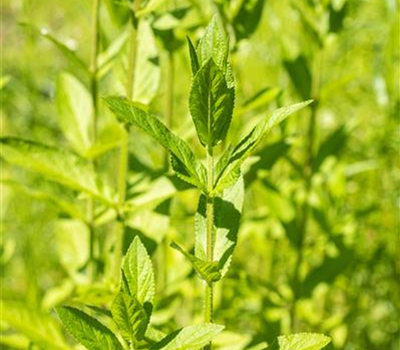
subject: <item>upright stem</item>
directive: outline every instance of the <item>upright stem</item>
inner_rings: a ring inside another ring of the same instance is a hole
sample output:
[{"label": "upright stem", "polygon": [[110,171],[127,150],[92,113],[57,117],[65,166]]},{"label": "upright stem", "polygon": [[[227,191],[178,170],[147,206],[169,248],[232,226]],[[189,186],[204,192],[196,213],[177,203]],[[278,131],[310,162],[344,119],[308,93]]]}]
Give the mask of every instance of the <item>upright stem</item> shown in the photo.
[{"label": "upright stem", "polygon": [[310,119],[308,127],[308,143],[306,147],[306,157],[304,167],[305,195],[304,202],[300,209],[300,214],[298,251],[293,276],[293,280],[294,300],[290,312],[292,333],[298,331],[298,326],[296,310],[296,302],[301,293],[300,270],[304,257],[304,243],[306,236],[308,227],[309,215],[309,195],[314,174],[313,166],[314,160],[315,134],[317,123],[317,116],[319,100],[320,84],[322,64],[322,50],[318,50],[315,55],[315,58],[313,64],[312,97],[315,101],[311,106],[311,110]]},{"label": "upright stem", "polygon": [[[118,224],[116,229],[116,233],[114,249],[114,275],[118,281],[122,260],[123,237],[125,228],[124,212],[122,212],[125,201],[129,154],[129,125],[125,124],[126,135],[122,142],[120,149],[120,153],[118,175]],[[135,0],[134,5],[134,12],[132,16],[132,20],[130,40],[129,65],[128,72],[128,77],[126,89],[126,98],[132,101],[134,97],[134,91],[135,75],[137,59],[137,55],[138,37],[137,33],[138,25],[138,19],[135,17],[136,13],[140,6],[140,0]]]},{"label": "upright stem", "polygon": [[[207,231],[206,250],[207,262],[213,262],[214,238],[214,199],[211,194],[213,190],[214,176],[214,167],[213,150],[211,146],[207,146],[207,188],[206,213]],[[205,323],[213,323],[213,286],[211,283],[205,285]],[[208,350],[212,350],[212,344],[211,342],[203,349]]]},{"label": "upright stem", "polygon": [[[98,86],[97,75],[98,67],[97,63],[99,47],[99,16],[100,0],[93,0],[92,7],[92,26],[91,49],[90,71],[91,79],[90,83],[91,87],[91,93],[93,109],[92,135],[93,145],[96,141],[97,135],[98,104]],[[89,225],[90,236],[89,237],[89,255],[90,263],[89,267],[92,278],[94,278],[96,273],[96,267],[94,247],[95,245],[95,230],[94,226],[95,210],[95,203],[93,198],[89,198],[87,204],[87,217]],[[94,170],[96,167],[96,163],[93,159],[92,164]]]},{"label": "upright stem", "polygon": [[[174,62],[173,51],[167,51],[167,71],[166,82],[167,86],[166,93],[166,123],[169,129],[173,128],[174,99],[173,101],[174,95],[174,84],[175,78],[174,69],[175,67]],[[165,169],[168,169],[169,160],[168,159],[169,153],[166,151],[164,163]]]}]

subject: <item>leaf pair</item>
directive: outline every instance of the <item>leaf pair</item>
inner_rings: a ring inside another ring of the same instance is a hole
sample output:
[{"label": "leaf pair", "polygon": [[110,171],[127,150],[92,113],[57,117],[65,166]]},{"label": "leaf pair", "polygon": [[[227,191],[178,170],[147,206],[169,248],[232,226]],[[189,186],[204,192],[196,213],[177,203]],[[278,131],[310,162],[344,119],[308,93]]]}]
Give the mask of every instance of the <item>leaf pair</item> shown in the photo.
[{"label": "leaf pair", "polygon": [[[145,336],[148,328],[154,300],[155,288],[153,267],[149,256],[139,237],[135,237],[128,251],[123,264],[121,287],[114,300],[111,307],[112,318],[116,324],[123,339],[134,346],[146,340]],[[112,331],[93,317],[78,309],[70,307],[59,307],[57,312],[66,329],[75,339],[89,350],[123,350],[124,347]],[[157,343],[150,347],[151,350],[197,350],[209,343],[212,338],[223,330],[223,326],[212,324],[205,324],[185,327],[166,336]]]}]

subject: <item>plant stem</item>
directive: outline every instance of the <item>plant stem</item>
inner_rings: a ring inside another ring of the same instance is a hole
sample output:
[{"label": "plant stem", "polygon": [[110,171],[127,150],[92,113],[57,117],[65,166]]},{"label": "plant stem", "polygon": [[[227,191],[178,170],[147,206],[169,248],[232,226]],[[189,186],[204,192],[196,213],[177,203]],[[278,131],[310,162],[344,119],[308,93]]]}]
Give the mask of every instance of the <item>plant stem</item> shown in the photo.
[{"label": "plant stem", "polygon": [[[166,82],[167,86],[166,93],[166,123],[169,129],[173,129],[173,124],[174,102],[174,83],[175,79],[174,68],[175,68],[173,51],[167,50],[167,62],[166,66],[167,70]],[[164,166],[166,170],[168,170],[169,162],[169,152],[166,151],[165,154]]]},{"label": "plant stem", "polygon": [[306,157],[304,166],[305,196],[304,202],[300,209],[299,240],[298,245],[298,249],[293,276],[293,283],[294,299],[290,311],[290,315],[292,332],[296,332],[299,330],[296,309],[296,305],[297,299],[301,294],[300,270],[304,257],[304,241],[305,241],[308,228],[309,216],[309,198],[314,172],[313,166],[314,160],[314,151],[316,139],[315,135],[317,124],[317,114],[318,110],[320,86],[322,63],[322,51],[320,48],[315,55],[313,65],[313,72],[312,89],[311,93],[314,103],[310,106],[311,110],[310,119],[308,127],[308,143],[306,147]]},{"label": "plant stem", "polygon": [[[94,145],[96,143],[97,133],[98,105],[98,88],[97,75],[98,67],[97,63],[99,47],[99,16],[100,0],[93,0],[92,5],[92,26],[91,49],[90,71],[91,79],[90,83],[91,87],[91,93],[93,109],[92,134],[92,141]],[[89,268],[92,279],[94,279],[96,274],[95,245],[95,230],[94,226],[95,212],[95,202],[93,198],[89,198],[87,204],[87,215],[89,226],[90,235],[89,238]],[[96,168],[96,163],[93,159],[92,164],[94,171]]]},{"label": "plant stem", "polygon": [[[125,201],[127,176],[128,172],[129,148],[129,125],[125,124],[124,127],[126,132],[120,148],[119,166],[118,173],[118,224],[116,229],[116,233],[114,249],[114,275],[118,282],[122,259],[123,240],[125,228],[124,212],[122,212]],[[135,0],[134,5],[134,12],[132,15],[132,21],[130,39],[129,66],[128,71],[128,77],[126,89],[126,98],[132,101],[134,97],[134,92],[135,74],[137,58],[137,54],[138,38],[137,34],[138,24],[138,19],[135,17],[136,13],[140,6],[140,0]]]},{"label": "plant stem", "polygon": [[[213,262],[214,240],[214,198],[211,194],[213,190],[214,176],[214,168],[213,149],[210,145],[207,148],[207,190],[206,211],[207,233],[207,242],[206,253],[208,262]],[[213,323],[213,287],[212,283],[205,285],[205,323]],[[211,342],[203,348],[206,350],[212,350],[212,344]]]}]

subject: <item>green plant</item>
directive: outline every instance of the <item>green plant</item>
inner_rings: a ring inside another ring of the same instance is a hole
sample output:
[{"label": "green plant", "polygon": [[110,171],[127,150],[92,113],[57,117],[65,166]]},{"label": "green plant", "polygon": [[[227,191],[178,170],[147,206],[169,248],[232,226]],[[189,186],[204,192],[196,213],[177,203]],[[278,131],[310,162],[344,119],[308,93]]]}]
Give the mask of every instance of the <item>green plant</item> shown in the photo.
[{"label": "green plant", "polygon": [[[201,193],[196,219],[196,237],[195,256],[189,253],[174,242],[170,245],[184,254],[205,283],[204,300],[204,319],[207,324],[213,322],[213,285],[221,279],[227,271],[236,243],[244,195],[243,180],[240,174],[241,165],[271,129],[291,114],[308,105],[311,100],[277,110],[266,120],[261,122],[235,146],[224,148],[216,164],[214,150],[217,145],[225,141],[231,121],[234,105],[234,87],[233,74],[228,61],[228,45],[219,30],[214,19],[207,28],[196,49],[188,39],[193,79],[189,102],[189,107],[199,140],[206,152],[206,167],[200,162],[187,144],[168,129],[156,116],[144,111],[126,100],[117,98],[107,98],[106,103],[121,121],[131,124],[143,130],[170,152],[173,169],[180,178],[198,188]],[[210,343],[206,348],[212,348]]]}]

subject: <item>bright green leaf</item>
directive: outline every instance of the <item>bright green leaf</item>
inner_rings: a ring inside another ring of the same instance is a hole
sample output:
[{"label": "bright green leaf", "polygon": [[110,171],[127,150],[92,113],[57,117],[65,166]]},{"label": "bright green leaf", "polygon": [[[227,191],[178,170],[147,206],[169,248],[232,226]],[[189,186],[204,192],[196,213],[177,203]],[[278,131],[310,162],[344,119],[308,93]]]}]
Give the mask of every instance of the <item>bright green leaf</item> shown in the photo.
[{"label": "bright green leaf", "polygon": [[175,249],[182,253],[190,262],[195,270],[203,280],[205,280],[208,284],[212,284],[212,283],[217,281],[221,279],[221,274],[219,270],[219,265],[217,261],[212,262],[208,262],[204,260],[202,260],[187,252],[177,244],[173,242],[169,245]]},{"label": "bright green leaf", "polygon": [[199,188],[204,188],[206,171],[203,165],[196,159],[194,154],[187,144],[173,133],[154,115],[138,108],[132,103],[123,99],[111,97],[105,99],[106,103],[109,107],[121,121],[138,127],[144,131],[156,140],[171,153],[174,158],[175,164],[174,169],[179,172],[178,175],[186,181],[193,184]]},{"label": "bright green leaf", "polygon": [[[234,249],[236,245],[241,215],[244,199],[244,182],[241,176],[234,185],[224,191],[221,196],[214,198],[214,247],[213,256],[214,260],[218,261],[222,276],[225,275],[229,267]],[[202,260],[206,260],[207,254],[207,234],[206,211],[206,203],[205,196],[203,195],[200,197],[198,209],[195,216],[196,224],[195,251],[195,256]]]},{"label": "bright green leaf", "polygon": [[1,156],[7,161],[13,164],[38,173],[56,182],[76,190],[83,191],[92,195],[108,204],[112,204],[111,195],[106,192],[106,188],[99,181],[92,167],[91,163],[71,152],[60,148],[44,145],[36,142],[10,137],[2,137],[0,141],[2,152]]},{"label": "bright green leaf", "polygon": [[105,326],[94,318],[88,315],[82,311],[71,307],[60,307],[56,309],[58,314],[66,329],[75,339],[89,350],[123,350],[122,346],[114,334]]},{"label": "bright green leaf", "polygon": [[152,305],[154,300],[155,288],[154,274],[151,260],[146,250],[139,237],[136,236],[130,246],[124,260],[123,266],[123,270],[129,289],[129,294],[135,297],[139,303],[147,309],[146,303]]},{"label": "bright green leaf", "polygon": [[322,334],[314,333],[299,333],[297,334],[293,334],[285,336],[279,336],[278,341],[279,347],[276,348],[276,350],[319,350],[323,348],[330,342],[330,338]]},{"label": "bright green leaf", "polygon": [[20,23],[20,25],[32,31],[37,35],[42,36],[54,44],[66,57],[71,63],[80,68],[86,72],[88,72],[87,66],[83,60],[79,57],[74,50],[70,49],[67,45],[63,43],[52,35],[49,32],[45,27],[40,29],[30,24],[26,23]]},{"label": "bright green leaf", "polygon": [[93,102],[90,94],[84,85],[76,78],[72,75],[67,73],[61,73],[57,82],[56,98],[58,111],[59,123],[64,134],[67,139],[71,144],[75,151],[84,156],[91,146],[93,141]]},{"label": "bright green leaf", "polygon": [[241,165],[244,161],[253,151],[263,139],[272,129],[290,115],[305,107],[313,101],[310,100],[278,109],[271,116],[271,117],[262,121],[254,127],[252,131],[240,141],[238,145],[234,148],[229,157],[222,157],[220,161],[225,163],[221,164],[217,163],[216,168],[220,169],[219,173],[216,174],[215,189],[217,193],[221,191],[228,186],[231,182],[232,173],[236,173],[240,168]]},{"label": "bright green leaf", "polygon": [[111,308],[113,318],[117,325],[122,335],[126,341],[140,341],[144,337],[149,321],[148,315],[142,305],[138,302],[134,296],[121,291],[116,295]]},{"label": "bright green leaf", "polygon": [[227,86],[227,82],[223,73],[216,65],[211,58],[199,70],[194,77],[189,99],[189,107],[200,141],[204,146],[208,145],[212,147],[225,139],[231,122],[234,104],[234,89]]},{"label": "bright green leaf", "polygon": [[214,337],[224,329],[224,326],[213,324],[201,324],[203,325],[190,326],[182,328],[182,329],[172,333],[156,344],[150,350],[197,350],[208,344]]},{"label": "bright green leaf", "polygon": [[43,314],[36,310],[31,309],[25,305],[14,302],[1,300],[1,320],[11,327],[27,336],[32,341],[41,346],[58,350],[67,349],[69,348],[56,321],[50,316]]}]

